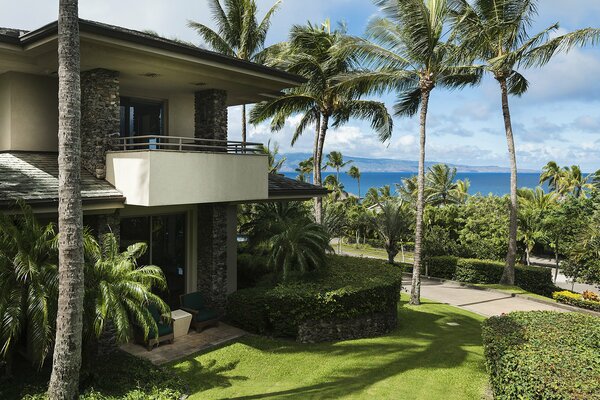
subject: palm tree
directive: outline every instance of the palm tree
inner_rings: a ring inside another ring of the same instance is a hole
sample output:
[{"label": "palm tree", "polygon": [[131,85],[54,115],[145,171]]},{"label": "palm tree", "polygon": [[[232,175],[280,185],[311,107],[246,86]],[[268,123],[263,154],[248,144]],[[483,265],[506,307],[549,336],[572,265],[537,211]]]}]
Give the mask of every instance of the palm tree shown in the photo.
[{"label": "palm tree", "polygon": [[337,180],[336,176],[332,175],[328,175],[325,179],[323,183],[325,187],[332,191],[331,198],[334,202],[340,200],[344,192],[344,187],[342,183]]},{"label": "palm tree", "polygon": [[586,197],[586,191],[594,189],[595,186],[593,181],[595,174],[584,176],[579,166],[573,165],[570,167],[564,167],[562,171],[562,176],[559,180],[559,182],[562,194],[571,193],[575,198]]},{"label": "palm tree", "polygon": [[25,331],[28,335],[28,352],[35,363],[41,366],[53,343],[56,317],[56,298],[58,291],[58,255],[56,249],[56,234],[54,224],[42,225],[35,220],[30,208],[21,204],[21,214],[0,215],[0,344],[0,353],[6,361],[6,374],[10,375],[14,352]]},{"label": "palm tree", "polygon": [[369,24],[368,33],[373,42],[355,38],[352,50],[370,67],[377,67],[377,71],[361,73],[354,77],[349,77],[344,84],[352,86],[355,90],[379,93],[391,89],[398,92],[398,98],[394,108],[397,116],[413,116],[420,110],[420,145],[419,168],[417,183],[417,205],[415,232],[415,251],[411,297],[411,304],[420,304],[420,273],[422,261],[423,213],[425,202],[425,156],[426,124],[429,101],[432,90],[436,87],[458,88],[468,84],[477,84],[481,76],[470,64],[469,60],[461,60],[459,49],[454,44],[443,41],[444,27],[448,20],[448,11],[446,0],[401,0],[377,0],[387,18],[376,18]]},{"label": "palm tree", "polygon": [[456,168],[451,168],[445,164],[437,164],[430,167],[425,177],[426,181],[426,186],[425,190],[426,198],[425,202],[434,206],[444,206],[450,204],[458,203],[458,200],[454,196],[457,186],[456,182],[454,181],[456,176]]},{"label": "palm tree", "polygon": [[309,159],[301,161],[295,171],[298,172],[298,180],[305,182],[306,180],[306,175],[310,176],[313,172],[314,167],[313,166],[314,162],[313,157],[310,157]]},{"label": "palm tree", "polygon": [[344,162],[342,153],[337,151],[331,151],[327,156],[328,162],[327,160],[326,165],[331,167],[335,169],[336,171],[336,178],[339,183],[339,175],[340,169],[353,162],[352,160],[351,160]]},{"label": "palm tree", "polygon": [[378,204],[379,208],[371,219],[371,223],[374,228],[384,240],[384,247],[388,255],[388,262],[394,265],[394,260],[399,251],[398,244],[403,236],[408,230],[410,222],[410,209],[404,201],[395,199],[389,199]]},{"label": "palm tree", "polygon": [[547,63],[557,51],[568,51],[572,46],[598,41],[600,37],[600,29],[588,29],[577,31],[548,40],[549,34],[559,29],[557,23],[534,35],[530,35],[528,31],[537,12],[537,0],[479,0],[472,2],[465,0],[452,0],[454,27],[454,34],[471,51],[473,56],[485,62],[484,69],[494,76],[500,87],[504,126],[510,158],[511,179],[509,240],[505,269],[500,283],[514,285],[514,270],[516,255],[518,205],[517,192],[517,164],[509,102],[508,98],[509,94],[520,96],[525,93],[528,87],[528,81],[516,69],[520,67],[528,67],[541,66]]},{"label": "palm tree", "polygon": [[541,187],[536,187],[535,190],[524,188],[518,190],[519,206],[519,236],[525,247],[527,265],[531,265],[530,256],[534,246],[538,243],[547,241],[548,236],[545,231],[543,223],[543,216],[557,205],[557,196],[555,192],[549,193],[545,193]]},{"label": "palm tree", "polygon": [[356,166],[352,166],[347,173],[352,178],[357,180],[358,188],[358,193],[359,201],[361,198],[361,193],[360,184],[361,174],[359,168]]},{"label": "palm tree", "polygon": [[[271,64],[303,76],[307,79],[306,83],[297,88],[286,91],[284,95],[271,101],[261,103],[255,106],[251,114],[251,122],[255,124],[272,118],[271,126],[274,131],[283,128],[288,117],[295,114],[302,114],[303,116],[295,131],[292,141],[292,146],[309,126],[316,126],[313,154],[314,163],[313,182],[316,186],[322,184],[321,172],[324,146],[329,127],[340,127],[353,118],[370,120],[372,128],[377,132],[381,140],[386,140],[392,135],[393,121],[384,103],[370,100],[361,100],[362,93],[354,88],[348,89],[341,87],[338,83],[341,75],[354,71],[355,57],[349,52],[338,51],[344,47],[347,38],[344,29],[333,30],[328,21],[321,26],[309,25],[292,27],[289,43],[279,45],[282,50],[278,57],[272,59]],[[315,221],[322,223],[322,198],[315,198]]]},{"label": "palm tree", "polygon": [[557,192],[561,192],[560,183],[563,176],[563,172],[558,164],[554,161],[550,161],[543,167],[542,172],[540,176],[539,184],[542,185],[547,182],[550,189]]},{"label": "palm tree", "polygon": [[[208,0],[213,19],[216,24],[216,31],[203,24],[193,21],[188,21],[188,27],[193,28],[202,38],[207,45],[214,51],[233,57],[248,61],[260,62],[265,56],[264,43],[271,23],[271,19],[279,7],[281,0],[277,1],[268,11],[259,24],[257,14],[257,6],[255,0],[225,0],[225,10],[221,5],[220,0]],[[246,112],[245,103],[242,107],[242,142],[246,142],[247,133]]]},{"label": "palm tree", "polygon": [[279,152],[279,146],[277,142],[274,143],[273,149],[271,149],[271,140],[268,140],[267,146],[261,145],[261,152],[266,155],[267,155],[268,159],[268,166],[270,174],[277,174],[287,159],[284,157],[277,159]]},{"label": "palm tree", "polygon": [[460,180],[460,179],[456,181],[456,185],[452,193],[452,197],[455,199],[458,204],[462,204],[466,203],[467,199],[469,198],[470,180],[468,179]]},{"label": "palm tree", "polygon": [[363,203],[367,206],[375,205],[382,202],[386,201],[392,198],[391,189],[390,185],[386,185],[377,189],[373,187],[368,190],[365,196],[364,202]]},{"label": "palm tree", "polygon": [[58,249],[59,255],[58,283],[59,285],[57,319],[52,372],[49,384],[48,395],[50,399],[74,399],[78,393],[79,375],[81,364],[82,334],[82,322],[84,295],[84,263],[82,210],[80,185],[81,159],[80,121],[81,116],[80,63],[78,0],[59,0],[58,35],[59,118],[58,149],[59,182],[58,227],[60,232]]}]

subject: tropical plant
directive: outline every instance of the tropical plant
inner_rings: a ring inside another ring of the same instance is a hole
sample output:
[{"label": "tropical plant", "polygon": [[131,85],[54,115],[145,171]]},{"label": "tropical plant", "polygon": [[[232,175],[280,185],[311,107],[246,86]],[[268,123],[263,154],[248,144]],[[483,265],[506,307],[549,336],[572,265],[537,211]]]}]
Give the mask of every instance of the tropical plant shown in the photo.
[{"label": "tropical plant", "polygon": [[300,161],[298,166],[295,170],[298,174],[298,179],[302,182],[306,182],[306,175],[310,176],[313,172],[314,167],[313,166],[314,162],[313,161],[313,157],[310,157],[310,158],[306,160]]},{"label": "tropical plant", "polygon": [[340,200],[344,195],[344,185],[340,182],[338,180],[335,175],[327,175],[323,183],[325,187],[331,191],[330,197],[334,202]]},{"label": "tropical plant", "polygon": [[353,162],[352,160],[344,162],[343,156],[341,152],[335,151],[331,151],[327,156],[327,160],[326,165],[331,167],[336,170],[336,178],[339,183],[339,175],[340,169]]},{"label": "tropical plant", "polygon": [[531,265],[531,252],[536,244],[544,243],[549,241],[549,237],[547,232],[543,223],[544,215],[553,209],[557,204],[557,197],[555,192],[547,193],[539,186],[534,189],[524,188],[518,190],[519,206],[519,234],[518,236],[525,246],[525,259],[527,265]]},{"label": "tropical plant", "polygon": [[384,243],[384,247],[388,255],[388,263],[395,264],[394,260],[399,251],[398,244],[402,239],[403,235],[409,230],[411,218],[411,210],[407,203],[401,200],[393,199],[388,199],[378,204],[379,206],[371,220],[372,226],[379,234],[383,239]]},{"label": "tropical plant", "polygon": [[434,206],[444,206],[449,204],[453,204],[459,201],[453,197],[457,187],[455,180],[456,174],[456,168],[451,168],[445,164],[436,164],[429,168],[425,177],[425,193],[426,197],[425,202]]},{"label": "tropical plant", "polygon": [[469,179],[460,180],[456,180],[456,185],[452,192],[451,196],[455,199],[456,202],[460,204],[464,204],[469,197],[470,181]]},{"label": "tropical plant", "polygon": [[351,51],[369,67],[377,70],[364,72],[348,77],[343,84],[351,87],[358,91],[377,94],[391,89],[399,93],[394,109],[397,116],[411,116],[420,111],[420,149],[417,191],[415,235],[415,251],[411,297],[411,304],[420,304],[420,273],[422,261],[423,215],[425,204],[425,156],[426,124],[429,101],[432,90],[436,87],[459,88],[465,85],[479,83],[480,73],[470,65],[470,60],[461,58],[461,53],[455,44],[443,41],[445,24],[449,21],[446,0],[430,0],[424,3],[423,0],[377,0],[378,4],[387,18],[375,18],[368,26],[368,39],[355,38]]},{"label": "tropical plant", "polygon": [[356,166],[351,166],[347,173],[350,177],[357,180],[358,188],[358,193],[359,201],[361,198],[361,193],[360,184],[361,174],[359,168]]},{"label": "tropical plant", "polygon": [[60,234],[58,245],[58,306],[52,370],[47,396],[51,399],[74,399],[78,393],[82,343],[82,322],[84,295],[84,258],[81,183],[81,144],[80,131],[81,115],[80,62],[78,0],[60,0],[58,22],[58,137],[58,227]]},{"label": "tropical plant", "polygon": [[390,199],[393,197],[391,191],[390,185],[385,185],[385,186],[378,188],[371,187],[367,192],[364,199],[363,204],[366,206],[373,206]]},{"label": "tropical plant", "polygon": [[58,294],[58,260],[55,224],[40,225],[35,219],[29,207],[21,205],[20,209],[21,215],[0,215],[0,344],[0,355],[7,361],[6,374],[11,375],[13,355],[22,337],[26,333],[29,354],[37,365],[41,366],[53,343],[56,319],[56,298]]},{"label": "tropical plant", "polygon": [[261,145],[261,153],[267,155],[268,161],[268,169],[270,174],[277,174],[285,162],[287,157],[278,157],[279,153],[279,146],[277,142],[273,143],[273,147],[271,150],[271,140],[269,140],[267,146]]},{"label": "tropical plant", "polygon": [[130,340],[133,329],[140,329],[146,339],[151,335],[158,335],[157,324],[147,306],[154,306],[162,315],[170,313],[170,309],[160,297],[153,293],[153,290],[167,290],[166,278],[161,268],[153,265],[139,266],[137,260],[145,254],[148,247],[146,243],[136,243],[129,246],[124,252],[119,251],[119,243],[114,234],[108,233],[102,237],[101,244],[91,248],[86,265],[84,328],[84,335],[87,349],[92,352],[88,357],[93,358],[98,338],[102,335],[109,323],[113,328],[112,334],[117,343],[122,344]]},{"label": "tropical plant", "polygon": [[554,161],[550,161],[542,168],[542,172],[540,176],[539,184],[542,185],[547,182],[550,189],[556,192],[560,193],[562,192],[560,184],[563,176],[563,172],[559,165]]},{"label": "tropical plant", "polygon": [[510,159],[511,178],[510,209],[510,221],[505,271],[500,283],[514,285],[514,271],[517,249],[518,200],[517,195],[517,164],[509,102],[508,98],[509,94],[520,96],[525,93],[529,85],[525,77],[516,70],[519,68],[538,67],[547,63],[557,51],[567,51],[574,46],[597,42],[600,38],[600,29],[584,29],[549,39],[549,35],[558,29],[557,23],[534,35],[529,35],[529,30],[537,13],[538,2],[534,0],[479,0],[472,2],[465,0],[451,0],[454,28],[454,34],[471,53],[473,57],[482,60],[485,64],[483,69],[493,75],[500,87],[505,131]]},{"label": "tropical plant", "polygon": [[584,224],[576,231],[574,244],[570,250],[567,258],[562,264],[563,270],[566,276],[571,277],[573,280],[595,285],[600,287],[600,211],[596,210],[593,215],[587,218]]},{"label": "tropical plant", "polygon": [[[313,153],[314,164],[313,181],[314,185],[322,185],[321,176],[324,144],[330,125],[335,128],[342,126],[352,118],[369,120],[373,129],[377,132],[381,140],[386,140],[392,135],[393,121],[384,103],[370,100],[361,100],[362,93],[354,88],[348,89],[338,85],[340,76],[354,70],[355,58],[351,52],[343,52],[338,50],[344,47],[347,39],[344,28],[331,31],[329,20],[321,26],[309,24],[305,26],[292,26],[289,42],[279,45],[281,50],[278,55],[272,57],[270,64],[305,77],[308,81],[299,87],[285,91],[284,95],[274,100],[261,103],[254,107],[251,114],[251,122],[255,124],[271,119],[271,129],[276,130],[282,129],[289,116],[302,113],[302,117],[296,128],[292,141],[292,146],[309,126],[316,126]],[[322,223],[322,199],[318,196],[315,200],[315,218],[318,223]]]},{"label": "tropical plant", "polygon": [[585,197],[587,196],[586,192],[595,188],[593,181],[596,174],[592,174],[584,176],[579,166],[575,165],[563,168],[563,172],[561,178],[559,179],[561,192],[564,194],[568,193],[575,197]]},{"label": "tropical plant", "polygon": [[[216,31],[203,24],[189,20],[188,26],[196,31],[207,45],[214,51],[233,57],[248,61],[259,62],[263,61],[268,50],[264,49],[265,40],[271,23],[271,19],[279,7],[281,0],[277,1],[267,12],[259,23],[257,14],[258,12],[255,0],[225,0],[225,8],[222,7],[220,0],[209,0],[209,7],[216,27]],[[242,142],[246,142],[247,135],[246,112],[245,103],[242,107]]]}]

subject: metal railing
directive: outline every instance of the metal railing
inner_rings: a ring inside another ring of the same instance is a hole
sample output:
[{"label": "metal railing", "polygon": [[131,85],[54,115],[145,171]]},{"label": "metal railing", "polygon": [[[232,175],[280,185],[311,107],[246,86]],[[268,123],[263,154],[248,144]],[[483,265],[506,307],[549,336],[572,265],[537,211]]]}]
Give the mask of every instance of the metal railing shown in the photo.
[{"label": "metal railing", "polygon": [[113,136],[110,140],[110,148],[115,151],[165,150],[170,151],[203,152],[213,152],[215,153],[224,152],[232,154],[263,154],[263,145],[259,143],[233,141],[209,139],[187,137],[183,137],[156,135],[145,135],[143,136],[121,137]]}]

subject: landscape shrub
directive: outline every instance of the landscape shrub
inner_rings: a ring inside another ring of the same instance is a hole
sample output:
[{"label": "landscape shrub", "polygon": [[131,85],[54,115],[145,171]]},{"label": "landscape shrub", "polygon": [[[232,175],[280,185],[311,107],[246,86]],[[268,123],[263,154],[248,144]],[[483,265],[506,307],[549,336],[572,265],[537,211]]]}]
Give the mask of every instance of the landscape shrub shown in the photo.
[{"label": "landscape shrub", "polygon": [[482,333],[487,367],[494,396],[498,400],[510,399],[581,400],[600,399],[600,320],[596,317],[578,313],[540,312],[517,312],[490,318],[483,323]]},{"label": "landscape shrub", "polygon": [[268,265],[268,260],[266,256],[252,253],[239,253],[237,259],[237,281],[239,289],[253,287],[266,275],[272,272]]},{"label": "landscape shrub", "polygon": [[382,260],[337,256],[332,255],[327,257],[327,267],[320,271],[307,275],[300,280],[282,283],[273,286],[240,290],[229,296],[227,308],[227,317],[233,324],[252,332],[277,336],[296,337],[299,325],[306,321],[326,319],[347,319],[370,314],[395,310],[398,302],[401,285],[402,269],[388,264]]},{"label": "landscape shrub", "polygon": [[427,274],[430,276],[436,277],[444,279],[453,279],[456,271],[457,263],[460,258],[453,256],[440,256],[436,257],[431,257],[426,259],[425,262],[427,266]]},{"label": "landscape shrub", "polygon": [[[450,256],[441,256],[427,258],[428,272],[430,276],[445,279],[450,279],[466,283],[487,284],[492,284],[499,283],[504,269],[504,263],[499,261],[457,258]],[[545,296],[550,296],[555,289],[555,287],[552,281],[551,271],[549,268],[517,265],[515,269],[515,284],[524,290]]]},{"label": "landscape shrub", "polygon": [[556,301],[566,304],[591,310],[600,312],[600,301],[590,300],[583,297],[582,294],[571,292],[566,290],[564,291],[554,292],[552,296]]}]

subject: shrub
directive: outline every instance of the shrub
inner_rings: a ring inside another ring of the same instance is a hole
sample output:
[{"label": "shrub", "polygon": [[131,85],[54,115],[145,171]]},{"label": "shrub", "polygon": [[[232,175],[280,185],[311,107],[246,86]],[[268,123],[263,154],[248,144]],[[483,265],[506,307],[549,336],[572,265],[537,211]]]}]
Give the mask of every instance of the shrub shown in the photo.
[{"label": "shrub", "polygon": [[600,312],[600,301],[589,300],[585,298],[580,294],[571,292],[564,290],[566,291],[554,292],[552,296],[558,302],[574,306],[592,310]]},{"label": "shrub", "polygon": [[[442,256],[440,257],[432,257],[427,259],[428,271],[430,276],[454,280],[467,283],[490,284],[497,283],[500,281],[504,267],[504,263],[499,261],[457,258],[450,256]],[[546,268],[518,265],[515,269],[515,284],[525,290],[545,296],[550,296],[555,287],[552,281],[551,270]]]},{"label": "shrub", "polygon": [[302,280],[280,283],[275,286],[240,290],[229,296],[227,311],[228,319],[237,326],[252,332],[277,336],[295,337],[300,324],[307,321],[326,319],[347,319],[374,313],[395,310],[399,298],[402,270],[397,267],[388,265],[383,260],[336,256],[327,256],[327,266],[322,270],[305,276]]},{"label": "shrub", "polygon": [[490,318],[484,322],[482,332],[487,366],[495,399],[546,399],[550,400],[575,399],[600,399],[600,322],[598,318],[578,313],[563,313],[547,312],[517,312]]},{"label": "shrub", "polygon": [[440,256],[438,257],[431,257],[426,259],[427,270],[427,274],[430,276],[436,277],[444,279],[454,279],[455,274],[457,265],[459,258],[452,256]]},{"label": "shrub", "polygon": [[243,253],[238,254],[237,263],[237,276],[238,288],[242,289],[256,286],[260,279],[272,271],[268,266],[268,259],[264,256],[252,253]]}]

